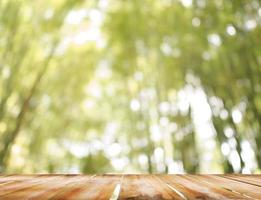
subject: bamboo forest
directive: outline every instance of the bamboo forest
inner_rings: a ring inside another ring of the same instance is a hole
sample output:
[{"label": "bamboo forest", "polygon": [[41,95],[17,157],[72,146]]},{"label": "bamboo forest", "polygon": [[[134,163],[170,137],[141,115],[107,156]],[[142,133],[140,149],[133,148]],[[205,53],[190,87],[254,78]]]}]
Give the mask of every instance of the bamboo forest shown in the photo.
[{"label": "bamboo forest", "polygon": [[0,173],[199,173],[261,173],[261,0],[69,0],[0,0]]}]

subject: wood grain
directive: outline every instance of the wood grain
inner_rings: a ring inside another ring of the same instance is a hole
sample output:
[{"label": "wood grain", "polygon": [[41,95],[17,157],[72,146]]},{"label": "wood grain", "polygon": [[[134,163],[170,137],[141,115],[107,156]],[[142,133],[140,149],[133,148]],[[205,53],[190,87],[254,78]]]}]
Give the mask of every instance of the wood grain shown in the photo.
[{"label": "wood grain", "polygon": [[180,199],[182,200],[183,198],[170,188],[163,182],[156,178],[155,176],[151,175],[125,175],[123,180],[121,192],[119,198],[120,200],[131,199]]},{"label": "wood grain", "polygon": [[[237,174],[215,175],[155,175],[121,174],[115,175],[111,174],[99,175],[74,175],[58,174],[24,175],[14,174],[12,175],[0,175],[0,200],[90,200],[94,199],[97,200],[115,199],[126,200],[136,199],[143,200],[147,199],[160,200],[164,199],[169,200],[175,199],[179,200],[192,199],[236,199],[261,200],[261,175],[241,175]],[[115,195],[116,188],[121,190]]]}]

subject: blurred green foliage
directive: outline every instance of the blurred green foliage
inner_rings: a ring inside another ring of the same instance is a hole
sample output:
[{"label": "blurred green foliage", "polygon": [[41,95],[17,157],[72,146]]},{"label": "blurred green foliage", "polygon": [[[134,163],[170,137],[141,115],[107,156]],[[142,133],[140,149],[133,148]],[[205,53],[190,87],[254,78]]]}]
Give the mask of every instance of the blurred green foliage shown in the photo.
[{"label": "blurred green foliage", "polygon": [[261,9],[261,3],[257,0],[239,0],[235,1],[215,0],[163,0],[159,1],[147,0],[118,1],[114,0],[36,0],[0,0],[0,172],[33,173],[107,173],[111,172],[176,173],[226,173],[231,172],[260,173],[261,164]]}]

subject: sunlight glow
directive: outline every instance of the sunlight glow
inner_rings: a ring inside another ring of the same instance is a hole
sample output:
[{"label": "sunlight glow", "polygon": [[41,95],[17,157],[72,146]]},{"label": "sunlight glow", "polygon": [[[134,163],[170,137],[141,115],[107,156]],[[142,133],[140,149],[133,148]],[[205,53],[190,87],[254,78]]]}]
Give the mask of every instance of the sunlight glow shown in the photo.
[{"label": "sunlight glow", "polygon": [[174,161],[170,163],[169,162],[168,169],[168,174],[182,174],[184,173],[184,169],[182,161]]},{"label": "sunlight glow", "polygon": [[233,137],[234,133],[234,130],[230,127],[225,127],[224,132],[225,136],[228,138],[229,138]]},{"label": "sunlight glow", "polygon": [[169,119],[166,117],[161,117],[160,120],[160,125],[163,127],[167,127],[167,126],[169,123]]},{"label": "sunlight glow", "polygon": [[226,29],[227,33],[232,36],[236,34],[236,30],[233,25],[228,25]]},{"label": "sunlight glow", "polygon": [[254,19],[249,19],[251,20],[247,20],[245,23],[245,27],[247,30],[251,30],[256,28],[257,24],[256,20]]},{"label": "sunlight glow", "polygon": [[112,144],[107,148],[105,149],[106,153],[109,157],[116,157],[121,153],[122,149],[121,145],[118,143],[114,143]]},{"label": "sunlight glow", "polygon": [[101,61],[100,61],[97,68],[95,72],[96,76],[102,79],[109,79],[112,75],[112,71],[109,64],[107,60],[103,60]]},{"label": "sunlight glow", "polygon": [[128,158],[126,157],[122,157],[120,158],[115,158],[111,160],[111,163],[115,170],[120,171],[122,171],[129,163],[130,162]]},{"label": "sunlight glow", "polygon": [[[87,13],[85,9],[81,9],[79,10],[73,10],[69,12],[65,20],[65,22],[72,25],[76,25],[80,23],[87,15]],[[47,14],[49,15],[48,12]]]},{"label": "sunlight glow", "polygon": [[94,81],[89,84],[87,86],[85,92],[86,90],[86,94],[88,94],[96,98],[100,98],[102,95],[101,87],[99,83],[96,81]]},{"label": "sunlight glow", "polygon": [[[208,104],[207,97],[203,89],[199,87],[195,89],[194,90],[194,91],[189,90],[190,95],[190,103],[192,110],[192,114],[193,122],[195,127],[198,146],[198,147],[202,153],[200,158],[202,161],[200,169],[203,171],[214,171],[213,167],[213,163],[218,163],[217,159],[215,157],[214,150],[216,146],[215,138],[216,134],[216,132],[212,122],[212,115],[210,105]],[[201,142],[204,141],[204,143]]]},{"label": "sunlight glow", "polygon": [[140,165],[143,170],[147,170],[148,164],[148,157],[144,154],[140,154],[138,157],[138,161]]},{"label": "sunlight glow", "polygon": [[223,109],[222,109],[220,113],[220,118],[224,120],[228,118],[228,114],[227,110]]},{"label": "sunlight glow", "polygon": [[137,99],[133,99],[132,101],[131,99],[130,106],[131,110],[136,112],[137,111],[141,110],[140,109],[140,103]]},{"label": "sunlight glow", "polygon": [[252,147],[251,146],[250,142],[246,140],[243,140],[241,143],[242,151],[241,155],[243,160],[245,164],[245,168],[243,169],[243,173],[249,173],[254,170],[257,166],[257,164],[255,158],[255,153]]},{"label": "sunlight glow", "polygon": [[236,124],[240,123],[242,120],[242,116],[243,118],[242,114],[238,109],[234,109],[232,112],[232,116],[233,120]]},{"label": "sunlight glow", "polygon": [[172,54],[172,50],[171,46],[167,43],[163,43],[160,48],[161,48],[161,50],[165,55],[170,56]]},{"label": "sunlight glow", "polygon": [[192,6],[193,1],[191,0],[180,0],[182,4],[184,7],[188,7]]},{"label": "sunlight glow", "polygon": [[167,115],[169,113],[170,109],[170,103],[165,101],[166,102],[161,102],[159,105],[159,111],[162,113],[160,114]]},{"label": "sunlight glow", "polygon": [[192,20],[192,25],[195,27],[199,27],[201,23],[200,19],[198,17],[194,17]]},{"label": "sunlight glow", "polygon": [[220,46],[221,44],[221,39],[219,35],[217,34],[210,34],[209,36],[208,34],[208,39],[209,43],[210,43],[215,46]]},{"label": "sunlight glow", "polygon": [[160,129],[160,127],[156,124],[154,124],[150,126],[151,139],[154,141],[160,141],[162,139],[162,135]]},{"label": "sunlight glow", "polygon": [[235,172],[239,172],[241,168],[240,158],[238,152],[235,150],[234,150],[230,153],[229,157],[229,161],[230,161]]},{"label": "sunlight glow", "polygon": [[157,147],[154,151],[154,158],[156,165],[157,171],[160,172],[164,172],[165,168],[164,159],[164,151],[161,147]]},{"label": "sunlight glow", "polygon": [[70,141],[64,141],[63,144],[66,149],[68,149],[71,154],[78,158],[82,158],[88,155],[89,155],[90,151],[89,153],[89,145],[85,143],[78,143]]},{"label": "sunlight glow", "polygon": [[223,155],[228,156],[231,150],[229,144],[225,142],[224,143],[223,142],[221,146],[221,150],[223,154]]},{"label": "sunlight glow", "polygon": [[6,66],[2,69],[2,74],[5,79],[9,78],[11,71],[10,73],[10,68]]}]

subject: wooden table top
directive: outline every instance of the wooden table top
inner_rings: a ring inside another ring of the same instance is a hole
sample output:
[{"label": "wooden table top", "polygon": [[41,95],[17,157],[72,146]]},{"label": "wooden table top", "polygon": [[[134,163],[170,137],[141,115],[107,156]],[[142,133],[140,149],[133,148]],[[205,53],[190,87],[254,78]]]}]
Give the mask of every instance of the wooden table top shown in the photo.
[{"label": "wooden table top", "polygon": [[149,199],[176,199],[180,200],[189,199],[249,199],[261,199],[261,175],[185,175],[111,175],[71,175],[61,174],[43,175],[0,175],[0,200],[45,200],[49,199],[54,200],[71,200],[108,199],[112,200],[121,199],[138,199],[142,200]]}]

